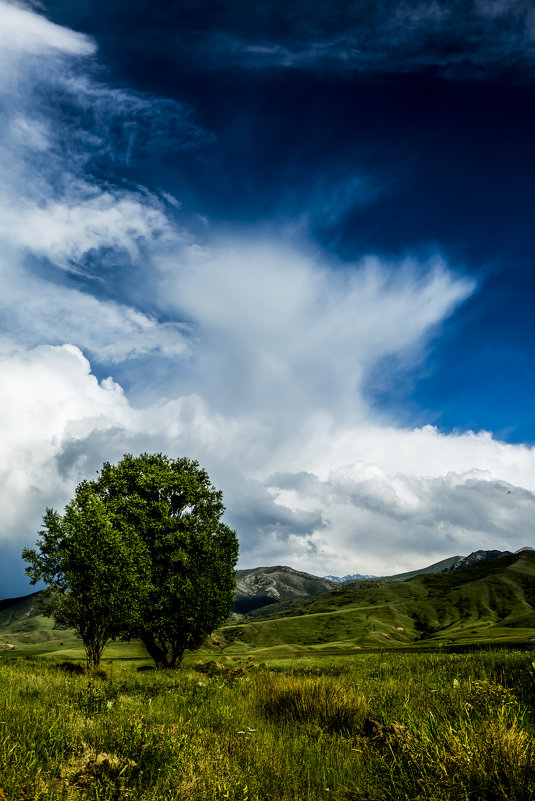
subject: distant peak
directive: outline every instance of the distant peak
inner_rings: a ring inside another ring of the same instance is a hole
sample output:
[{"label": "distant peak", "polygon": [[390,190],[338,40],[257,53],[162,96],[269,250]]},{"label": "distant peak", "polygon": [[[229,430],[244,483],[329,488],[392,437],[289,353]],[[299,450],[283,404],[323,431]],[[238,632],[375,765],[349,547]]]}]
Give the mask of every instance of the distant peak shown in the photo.
[{"label": "distant peak", "polygon": [[339,576],[329,575],[322,577],[328,580],[340,583],[356,580],[364,578],[376,578],[376,576],[368,574],[348,574],[340,578]]}]

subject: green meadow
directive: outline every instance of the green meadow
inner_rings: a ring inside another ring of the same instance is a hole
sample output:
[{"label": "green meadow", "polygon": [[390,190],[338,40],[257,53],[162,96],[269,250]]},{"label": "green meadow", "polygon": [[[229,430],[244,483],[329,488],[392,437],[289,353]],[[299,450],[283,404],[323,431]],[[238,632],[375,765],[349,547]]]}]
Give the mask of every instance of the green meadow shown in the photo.
[{"label": "green meadow", "polygon": [[[303,601],[273,605],[273,613],[246,617],[222,627],[201,649],[218,657],[249,654],[262,659],[279,655],[341,653],[375,649],[448,649],[483,645],[526,647],[535,633],[535,551],[525,551],[448,573],[418,575],[406,581],[364,581]],[[72,631],[57,629],[50,618],[43,617],[32,595],[12,602],[6,600],[4,608],[0,605],[0,647],[18,654],[54,653],[65,658],[79,658],[82,646]],[[105,652],[105,657],[145,657],[146,653],[140,644],[114,643]]]},{"label": "green meadow", "polygon": [[182,671],[137,670],[148,665],[147,659],[106,659],[101,670],[88,675],[80,662],[52,656],[3,656],[0,660],[0,798],[8,801],[69,799],[159,801],[293,801],[402,799],[444,801],[489,800],[526,801],[535,798],[535,671],[532,651],[479,650],[463,654],[437,653],[362,652],[347,656],[272,657],[262,661],[244,656],[188,656]]},{"label": "green meadow", "polygon": [[156,671],[140,643],[115,642],[106,649],[102,669],[87,673],[81,641],[42,616],[32,596],[0,603],[0,801],[120,801],[331,801],[534,801],[535,789],[535,552],[525,552],[445,574],[417,576],[405,582],[362,582],[317,597],[306,603],[277,605],[274,614],[244,618],[222,627],[195,653],[188,653],[181,671]]}]

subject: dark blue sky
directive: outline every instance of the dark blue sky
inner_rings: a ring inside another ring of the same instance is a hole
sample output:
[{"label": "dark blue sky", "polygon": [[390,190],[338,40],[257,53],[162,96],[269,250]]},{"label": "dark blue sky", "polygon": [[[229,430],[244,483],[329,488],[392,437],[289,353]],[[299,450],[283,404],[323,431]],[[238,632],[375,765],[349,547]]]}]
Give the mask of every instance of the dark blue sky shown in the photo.
[{"label": "dark blue sky", "polygon": [[448,320],[425,365],[382,387],[371,378],[367,391],[374,403],[387,410],[402,407],[407,422],[419,422],[426,417],[444,429],[487,429],[512,442],[535,442],[534,289],[535,124],[533,42],[522,28],[528,24],[526,7],[511,2],[501,14],[499,4],[345,3],[332,10],[315,3],[214,3],[102,2],[69,3],[48,1],[49,18],[95,37],[99,47],[99,69],[110,83],[184,103],[191,121],[204,135],[191,142],[161,142],[158,150],[138,148],[128,165],[116,164],[116,175],[180,197],[184,219],[201,213],[220,226],[255,226],[303,219],[314,240],[344,263],[371,252],[395,260],[408,254],[440,252],[456,271],[475,277],[478,291]]},{"label": "dark blue sky", "polygon": [[32,543],[46,504],[61,509],[78,481],[129,451],[158,450],[199,459],[224,493],[228,519],[241,537],[240,567],[282,562],[318,573],[393,573],[481,547],[511,548],[529,544],[535,499],[535,359],[534,272],[535,10],[529,0],[375,0],[329,4],[306,0],[149,2],[145,0],[46,0],[24,4],[0,0],[0,159],[0,369],[5,473],[1,491],[4,596],[23,586],[20,577],[8,584],[9,563],[20,575],[19,545]]}]

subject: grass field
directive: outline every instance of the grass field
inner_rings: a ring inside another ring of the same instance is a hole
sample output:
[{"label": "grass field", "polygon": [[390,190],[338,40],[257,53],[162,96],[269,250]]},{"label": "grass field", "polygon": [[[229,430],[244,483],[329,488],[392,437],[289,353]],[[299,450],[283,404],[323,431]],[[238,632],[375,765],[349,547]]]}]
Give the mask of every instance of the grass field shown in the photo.
[{"label": "grass field", "polygon": [[137,671],[142,660],[105,660],[102,672],[88,677],[78,662],[63,662],[55,656],[0,658],[0,800],[17,801],[40,799],[132,799],[138,801],[220,801],[288,801],[413,799],[439,801],[494,800],[527,801],[535,798],[535,654],[501,650],[462,654],[381,652],[339,657],[270,658],[266,665],[243,657],[189,657],[182,672]]}]

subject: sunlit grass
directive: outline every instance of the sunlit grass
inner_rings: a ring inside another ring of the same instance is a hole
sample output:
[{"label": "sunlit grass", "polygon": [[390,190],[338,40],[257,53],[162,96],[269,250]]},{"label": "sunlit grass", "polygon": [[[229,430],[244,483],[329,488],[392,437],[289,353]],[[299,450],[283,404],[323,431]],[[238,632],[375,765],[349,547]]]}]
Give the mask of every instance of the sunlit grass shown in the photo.
[{"label": "sunlit grass", "polygon": [[7,801],[65,799],[160,801],[230,799],[234,801],[301,801],[375,799],[450,801],[494,799],[525,801],[535,798],[535,672],[528,654],[501,652],[458,654],[361,654],[353,656],[273,660],[266,666],[250,660],[226,660],[202,670],[203,664],[178,672],[136,671],[134,662],[108,662],[101,672],[90,676],[51,658],[9,659],[0,660],[0,787]]}]

